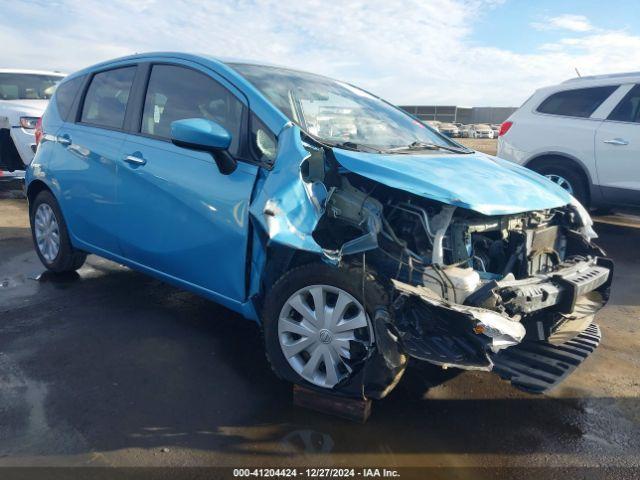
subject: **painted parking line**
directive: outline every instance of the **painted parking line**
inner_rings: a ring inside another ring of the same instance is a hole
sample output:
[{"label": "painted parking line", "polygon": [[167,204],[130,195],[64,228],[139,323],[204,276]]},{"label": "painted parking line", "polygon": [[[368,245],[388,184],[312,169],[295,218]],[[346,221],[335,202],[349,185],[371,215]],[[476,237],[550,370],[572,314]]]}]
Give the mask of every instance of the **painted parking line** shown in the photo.
[{"label": "painted parking line", "polygon": [[594,222],[599,223],[612,225],[626,227],[636,228],[640,228],[640,216],[628,214],[622,215],[615,215],[599,216],[593,218]]}]

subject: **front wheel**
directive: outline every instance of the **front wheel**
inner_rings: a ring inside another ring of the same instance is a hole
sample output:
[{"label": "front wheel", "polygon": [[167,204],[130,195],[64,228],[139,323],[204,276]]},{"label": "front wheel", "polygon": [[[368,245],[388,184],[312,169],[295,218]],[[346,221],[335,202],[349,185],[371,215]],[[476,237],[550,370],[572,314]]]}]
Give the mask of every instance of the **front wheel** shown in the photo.
[{"label": "front wheel", "polygon": [[369,358],[369,350],[375,346],[374,331],[371,320],[376,309],[388,307],[389,300],[386,291],[370,272],[364,273],[360,267],[332,267],[324,264],[316,263],[295,268],[281,277],[267,294],[263,314],[263,323],[267,358],[276,374],[287,381],[322,389],[337,390],[362,369]]},{"label": "front wheel", "polygon": [[65,222],[55,197],[48,190],[42,190],[36,197],[30,208],[30,220],[33,240],[36,252],[41,262],[47,269],[58,273],[67,272],[79,269],[83,265],[87,254],[72,247]]}]

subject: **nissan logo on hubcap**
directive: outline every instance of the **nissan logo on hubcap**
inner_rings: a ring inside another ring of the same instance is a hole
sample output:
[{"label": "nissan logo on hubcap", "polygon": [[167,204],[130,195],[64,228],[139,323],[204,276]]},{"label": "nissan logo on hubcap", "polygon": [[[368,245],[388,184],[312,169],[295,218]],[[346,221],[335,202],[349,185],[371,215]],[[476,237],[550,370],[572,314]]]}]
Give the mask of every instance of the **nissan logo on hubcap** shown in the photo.
[{"label": "nissan logo on hubcap", "polygon": [[332,341],[332,336],[331,332],[325,329],[324,329],[322,330],[321,330],[319,335],[321,343],[328,344]]}]

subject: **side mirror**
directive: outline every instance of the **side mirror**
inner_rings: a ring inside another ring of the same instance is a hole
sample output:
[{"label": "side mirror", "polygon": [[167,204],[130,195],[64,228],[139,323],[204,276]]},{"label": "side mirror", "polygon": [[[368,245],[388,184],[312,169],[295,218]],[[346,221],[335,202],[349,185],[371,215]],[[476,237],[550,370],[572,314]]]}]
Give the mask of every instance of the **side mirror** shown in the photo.
[{"label": "side mirror", "polygon": [[237,162],[227,150],[231,143],[231,135],[226,129],[217,123],[203,118],[193,118],[189,119],[178,120],[171,123],[171,142],[178,146],[190,149],[204,151],[211,153],[221,173],[225,175],[233,173],[237,166]]}]

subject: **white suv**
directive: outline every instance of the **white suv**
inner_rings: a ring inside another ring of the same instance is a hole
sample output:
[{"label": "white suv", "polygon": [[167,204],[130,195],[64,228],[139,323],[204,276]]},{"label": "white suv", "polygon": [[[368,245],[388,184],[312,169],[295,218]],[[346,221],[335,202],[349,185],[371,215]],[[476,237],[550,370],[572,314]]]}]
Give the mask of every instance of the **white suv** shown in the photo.
[{"label": "white suv", "polygon": [[23,70],[0,69],[0,170],[22,170],[30,163],[34,155],[36,146],[35,137],[35,130],[37,122],[42,115],[58,83],[66,76],[58,72]]},{"label": "white suv", "polygon": [[595,207],[626,205],[640,206],[640,72],[630,73],[575,78],[558,85],[537,90],[526,102],[503,123],[498,138],[498,156],[528,167],[546,176],[561,185],[585,205]]}]

